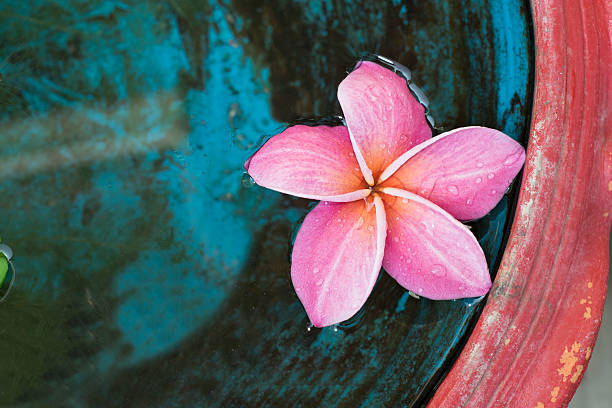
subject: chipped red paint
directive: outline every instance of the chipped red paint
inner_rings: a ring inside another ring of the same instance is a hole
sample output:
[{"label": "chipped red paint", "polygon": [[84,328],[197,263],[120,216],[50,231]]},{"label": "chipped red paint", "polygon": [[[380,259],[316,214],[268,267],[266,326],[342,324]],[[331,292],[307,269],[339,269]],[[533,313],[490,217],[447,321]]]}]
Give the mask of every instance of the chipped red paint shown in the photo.
[{"label": "chipped red paint", "polygon": [[601,322],[608,277],[608,240],[612,215],[612,85],[610,70],[612,64],[612,3],[608,0],[549,0],[532,2],[535,29],[536,57],[535,95],[527,159],[515,219],[506,250],[487,304],[464,350],[430,403],[429,407],[543,407],[566,406],[577,388],[587,365]]}]

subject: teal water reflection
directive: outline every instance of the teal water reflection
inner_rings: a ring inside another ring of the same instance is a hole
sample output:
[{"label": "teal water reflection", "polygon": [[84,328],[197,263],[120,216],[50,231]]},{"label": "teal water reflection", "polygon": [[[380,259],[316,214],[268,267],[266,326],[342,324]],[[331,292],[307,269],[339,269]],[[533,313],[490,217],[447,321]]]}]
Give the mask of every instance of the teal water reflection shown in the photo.
[{"label": "teal water reflection", "polygon": [[[277,133],[296,118],[340,113],[334,91],[347,70],[364,51],[384,54],[412,68],[414,78],[431,100],[430,108],[441,130],[471,124],[500,128],[520,141],[526,129],[530,100],[530,29],[524,3],[518,2],[393,2],[201,1],[197,0],[84,2],[75,0],[3,1],[0,7],[0,190],[0,235],[13,249],[18,279],[9,297],[0,304],[0,405],[131,406],[280,406],[289,399],[302,406],[328,405],[419,404],[425,400],[451,360],[479,307],[469,302],[433,302],[409,298],[393,281],[383,276],[359,316],[339,329],[307,330],[308,320],[290,285],[288,253],[291,233],[311,203],[244,183],[242,164],[264,137]],[[513,196],[473,227],[495,269]]]}]

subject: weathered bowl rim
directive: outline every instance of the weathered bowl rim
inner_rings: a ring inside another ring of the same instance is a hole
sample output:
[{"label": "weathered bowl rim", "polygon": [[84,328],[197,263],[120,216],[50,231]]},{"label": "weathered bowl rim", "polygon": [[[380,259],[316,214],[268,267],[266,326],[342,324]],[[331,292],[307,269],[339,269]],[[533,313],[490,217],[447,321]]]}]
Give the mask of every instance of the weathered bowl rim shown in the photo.
[{"label": "weathered bowl rim", "polygon": [[612,111],[609,106],[612,87],[609,69],[612,64],[612,3],[603,0],[551,1],[531,1],[535,34],[536,64],[535,90],[525,170],[511,234],[493,287],[484,310],[461,355],[429,403],[430,407],[489,406],[517,406],[534,407],[567,406],[583,376],[600,327],[607,287],[612,188],[612,138],[605,136],[612,128]]}]

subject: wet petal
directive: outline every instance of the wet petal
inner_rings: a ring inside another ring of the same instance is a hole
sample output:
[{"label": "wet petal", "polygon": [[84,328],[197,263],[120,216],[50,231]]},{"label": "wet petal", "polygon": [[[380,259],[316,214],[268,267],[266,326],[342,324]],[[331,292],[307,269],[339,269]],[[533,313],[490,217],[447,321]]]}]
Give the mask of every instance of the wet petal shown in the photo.
[{"label": "wet petal", "polygon": [[388,273],[403,287],[423,297],[439,300],[481,296],[488,292],[491,282],[484,253],[472,233],[462,224],[436,205],[417,195],[406,191],[392,188],[385,188],[383,196],[387,217],[388,229],[383,266]]},{"label": "wet petal", "polygon": [[525,158],[525,151],[521,145],[500,131],[482,127],[464,127],[445,133],[417,146],[401,157],[381,174],[382,186],[399,188],[417,193],[438,205],[456,218],[462,220],[476,219],[485,215],[499,202],[508,187],[523,165]]},{"label": "wet petal", "polygon": [[364,162],[360,164],[367,181],[369,171],[371,171],[370,183],[377,179],[381,172],[398,157],[414,146],[430,138],[431,132],[425,117],[424,108],[414,97],[409,90],[405,80],[391,71],[373,62],[364,61],[341,82],[338,89],[338,96],[357,156],[363,156]]},{"label": "wet petal", "polygon": [[296,125],[269,139],[245,164],[245,169],[258,185],[284,193],[305,198],[332,201],[351,201],[360,199],[368,195],[369,191],[361,173],[351,145],[347,129],[343,126],[330,127],[326,126],[311,127],[303,125]]},{"label": "wet petal", "polygon": [[312,323],[319,328],[338,323],[351,317],[363,306],[375,283],[381,267],[386,233],[386,219],[381,197],[369,198],[367,204],[365,200],[347,203],[321,202],[307,215],[298,233],[293,247],[291,273],[293,285]]}]

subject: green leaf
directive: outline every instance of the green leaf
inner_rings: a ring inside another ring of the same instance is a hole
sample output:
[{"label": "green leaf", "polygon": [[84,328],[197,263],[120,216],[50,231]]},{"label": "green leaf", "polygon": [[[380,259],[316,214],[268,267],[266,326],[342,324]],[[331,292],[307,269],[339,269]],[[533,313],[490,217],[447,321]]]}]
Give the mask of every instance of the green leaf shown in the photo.
[{"label": "green leaf", "polygon": [[3,283],[8,271],[8,261],[4,255],[0,253],[0,285]]}]

